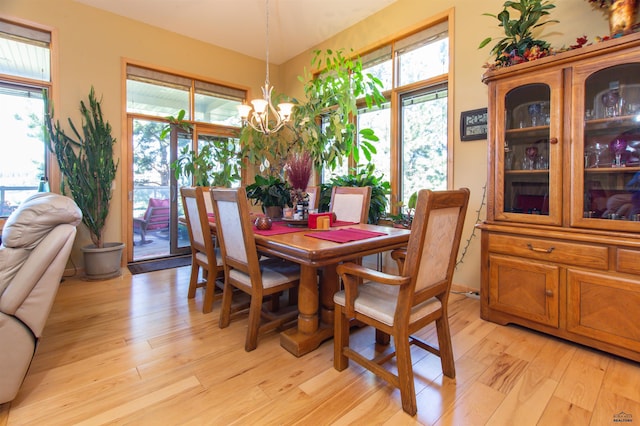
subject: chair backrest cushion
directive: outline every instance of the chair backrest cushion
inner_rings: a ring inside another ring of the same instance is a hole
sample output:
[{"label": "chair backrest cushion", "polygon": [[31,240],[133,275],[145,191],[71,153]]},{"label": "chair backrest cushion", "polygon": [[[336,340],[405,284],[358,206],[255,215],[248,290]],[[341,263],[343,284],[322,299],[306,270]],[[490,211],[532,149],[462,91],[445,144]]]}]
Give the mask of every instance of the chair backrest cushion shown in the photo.
[{"label": "chair backrest cushion", "polygon": [[195,197],[187,196],[183,196],[183,207],[184,207],[188,222],[188,224],[191,228],[191,232],[192,244],[195,243],[203,247],[205,243],[203,229],[201,225],[200,214],[198,208],[197,201]]},{"label": "chair backrest cushion", "polygon": [[216,215],[216,220],[217,228],[220,229],[225,246],[226,256],[233,258],[244,263],[248,263],[247,250],[245,243],[239,206],[238,202],[223,200],[217,201],[218,212]]},{"label": "chair backrest cushion", "polygon": [[336,193],[332,205],[332,210],[335,214],[337,220],[342,221],[359,223],[361,218],[364,196],[361,194],[346,194]]},{"label": "chair backrest cushion", "polygon": [[422,255],[418,269],[416,288],[417,291],[446,279],[452,248],[455,241],[455,234],[460,208],[446,208],[432,211],[429,218],[425,240],[426,243]]}]

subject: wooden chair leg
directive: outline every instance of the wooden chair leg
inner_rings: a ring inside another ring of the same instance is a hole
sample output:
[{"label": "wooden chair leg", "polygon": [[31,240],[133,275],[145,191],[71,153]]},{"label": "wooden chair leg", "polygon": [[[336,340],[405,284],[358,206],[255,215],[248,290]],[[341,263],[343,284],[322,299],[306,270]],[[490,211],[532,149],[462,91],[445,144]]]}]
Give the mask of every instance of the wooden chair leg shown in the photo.
[{"label": "wooden chair leg", "polygon": [[376,342],[380,345],[385,345],[385,346],[390,344],[390,335],[378,329],[375,330],[375,334]]},{"label": "wooden chair leg", "polygon": [[219,322],[219,328],[225,328],[229,326],[231,313],[232,298],[234,290],[233,286],[225,281],[223,291]]},{"label": "wooden chair leg", "polygon": [[441,318],[436,321],[436,327],[439,347],[442,369],[444,375],[451,378],[455,378],[455,369],[454,356],[451,341],[448,319],[445,312]]},{"label": "wooden chair leg", "polygon": [[403,410],[412,416],[416,414],[417,408],[414,382],[410,350],[409,335],[394,335],[394,341],[396,352],[396,358],[398,374],[399,387],[401,395]]},{"label": "wooden chair leg", "polygon": [[192,257],[192,262],[190,279],[188,293],[188,298],[191,298],[190,299],[195,297],[198,279],[199,270],[199,266],[195,261],[194,257]]},{"label": "wooden chair leg", "polygon": [[215,283],[216,277],[212,274],[207,274],[207,277],[205,286],[205,295],[203,303],[203,313],[210,313],[213,309],[214,298],[215,288],[216,284]]},{"label": "wooden chair leg", "polygon": [[343,313],[343,307],[336,305],[334,312],[334,368],[339,371],[341,371],[347,368],[349,364],[349,360],[343,353],[343,348],[349,346],[349,326],[350,322]]},{"label": "wooden chair leg", "polygon": [[262,306],[263,301],[261,297],[252,296],[249,311],[248,327],[245,345],[245,350],[248,352],[256,349],[257,345],[257,341],[261,318],[261,314]]}]

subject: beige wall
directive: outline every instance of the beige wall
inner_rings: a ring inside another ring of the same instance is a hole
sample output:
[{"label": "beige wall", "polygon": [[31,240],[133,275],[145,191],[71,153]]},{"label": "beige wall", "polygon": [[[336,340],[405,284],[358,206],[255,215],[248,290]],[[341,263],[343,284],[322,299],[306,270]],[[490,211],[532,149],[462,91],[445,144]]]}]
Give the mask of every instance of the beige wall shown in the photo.
[{"label": "beige wall", "polygon": [[[18,18],[49,26],[58,31],[58,68],[54,98],[57,118],[77,117],[78,101],[86,97],[91,85],[104,97],[103,104],[105,116],[111,123],[118,138],[117,154],[122,152],[123,128],[123,93],[121,64],[124,58],[217,81],[232,83],[251,88],[257,94],[264,79],[264,62],[79,4],[69,0],[1,0],[0,16]],[[501,9],[504,0],[399,0],[392,5],[324,43],[318,47],[349,48],[360,51],[432,20],[434,16],[452,12],[454,17],[452,39],[454,48],[452,104],[454,121],[453,125],[454,187],[467,186],[473,191],[463,239],[470,238],[481,202],[486,175],[486,141],[460,143],[458,127],[460,111],[487,106],[487,89],[481,82],[483,64],[490,60],[489,47],[479,50],[476,46],[487,36],[500,37],[501,32],[493,18],[482,16],[485,12],[497,14]],[[554,47],[573,44],[576,38],[585,34],[593,41],[594,36],[606,34],[608,29],[604,16],[592,9],[586,0],[556,0],[557,7],[551,15],[561,23],[543,27],[543,38],[551,42]],[[277,89],[291,96],[299,96],[301,91],[297,78],[312,58],[309,51],[280,66],[271,65],[271,80]],[[123,188],[129,172],[121,168],[115,184],[116,193],[106,231],[106,240],[122,240]],[[479,239],[477,235],[472,240],[463,264],[459,266],[455,279],[456,284],[479,288]],[[89,243],[86,231],[82,229],[76,247]],[[77,248],[74,252],[74,262],[80,263]],[[485,218],[485,206],[479,216]]]}]

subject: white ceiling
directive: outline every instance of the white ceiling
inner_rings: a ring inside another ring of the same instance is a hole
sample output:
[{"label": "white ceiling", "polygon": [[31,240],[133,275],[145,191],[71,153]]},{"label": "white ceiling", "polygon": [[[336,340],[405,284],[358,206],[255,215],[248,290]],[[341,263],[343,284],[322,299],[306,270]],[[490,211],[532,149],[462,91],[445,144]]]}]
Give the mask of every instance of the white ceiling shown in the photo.
[{"label": "white ceiling", "polygon": [[[266,0],[77,0],[75,1],[123,16],[264,60],[266,56]],[[393,3],[398,0],[269,0],[269,62],[276,64],[280,64],[303,52]]]}]

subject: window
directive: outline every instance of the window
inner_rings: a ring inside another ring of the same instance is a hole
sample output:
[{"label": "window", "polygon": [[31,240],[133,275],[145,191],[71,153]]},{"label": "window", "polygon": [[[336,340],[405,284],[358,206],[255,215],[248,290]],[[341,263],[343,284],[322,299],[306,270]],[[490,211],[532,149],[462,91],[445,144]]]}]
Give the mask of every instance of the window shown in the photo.
[{"label": "window", "polygon": [[41,177],[48,176],[47,163],[47,149],[41,129],[44,118],[43,90],[50,90],[51,84],[50,50],[51,34],[46,31],[17,24],[0,19],[0,127],[4,135],[0,139],[0,152],[12,154],[0,156],[0,217],[7,217],[27,197],[36,191]]},{"label": "window", "polygon": [[359,128],[372,128],[380,140],[376,145],[377,152],[372,159],[378,171],[382,172],[392,186],[391,205],[392,213],[396,213],[398,203],[408,199],[412,193],[419,189],[446,189],[448,180],[448,88],[449,54],[448,22],[444,21],[406,36],[399,38],[362,56],[363,70],[379,78],[383,83],[383,90],[388,102],[380,108],[373,109],[361,108],[357,118]]}]

